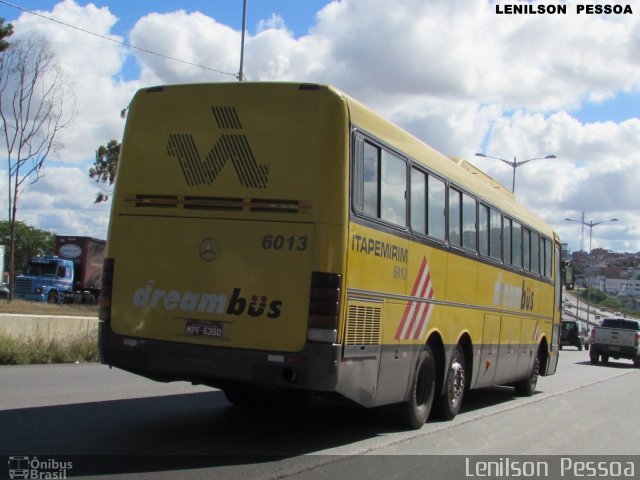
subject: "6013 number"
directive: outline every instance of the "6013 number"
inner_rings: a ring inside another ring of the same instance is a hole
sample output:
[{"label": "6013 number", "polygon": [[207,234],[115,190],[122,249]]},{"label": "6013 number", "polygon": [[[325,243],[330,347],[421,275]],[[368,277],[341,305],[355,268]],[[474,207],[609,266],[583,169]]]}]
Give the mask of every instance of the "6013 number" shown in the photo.
[{"label": "6013 number", "polygon": [[262,240],[262,248],[266,250],[288,250],[305,251],[308,247],[308,238],[305,236],[295,236],[273,235],[265,235]]}]

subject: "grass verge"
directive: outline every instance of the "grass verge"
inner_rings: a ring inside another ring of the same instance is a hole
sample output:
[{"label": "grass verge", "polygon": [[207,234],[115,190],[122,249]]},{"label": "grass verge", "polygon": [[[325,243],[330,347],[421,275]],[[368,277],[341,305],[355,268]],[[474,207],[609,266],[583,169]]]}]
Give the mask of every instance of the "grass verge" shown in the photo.
[{"label": "grass verge", "polygon": [[98,317],[98,306],[94,306],[69,304],[51,304],[43,302],[29,302],[21,300],[14,300],[11,302],[4,300],[0,300],[0,313],[22,314],[31,315],[68,315],[73,316]]},{"label": "grass verge", "polygon": [[0,333],[0,365],[36,364],[65,363],[98,362],[98,351],[97,338],[93,337],[89,338],[82,337],[65,340],[46,340],[41,338],[15,339]]}]

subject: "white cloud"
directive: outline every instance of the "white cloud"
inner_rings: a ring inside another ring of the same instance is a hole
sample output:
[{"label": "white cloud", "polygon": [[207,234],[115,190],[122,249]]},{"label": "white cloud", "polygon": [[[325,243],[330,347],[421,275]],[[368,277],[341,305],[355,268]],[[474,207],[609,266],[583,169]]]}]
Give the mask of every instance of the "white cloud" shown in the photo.
[{"label": "white cloud", "polygon": [[[234,80],[232,75],[237,74],[240,45],[240,33],[198,12],[190,13],[182,10],[167,14],[150,14],[138,20],[131,33],[131,42],[136,46],[207,68],[200,68],[182,63],[168,60],[159,56],[142,53],[136,50],[135,54],[142,66],[142,83],[146,85],[161,83],[174,83]],[[216,70],[223,73],[214,72],[210,69]]]},{"label": "white cloud", "polygon": [[[633,15],[575,15],[575,6],[589,0],[567,0],[568,15],[496,15],[494,2],[475,0],[406,0],[392,5],[381,0],[346,0],[330,2],[317,16],[307,35],[295,38],[280,15],[261,20],[255,34],[247,36],[244,71],[249,80],[285,80],[325,82],[336,85],[448,155],[466,157],[510,187],[512,170],[500,162],[472,156],[478,151],[519,160],[555,153],[557,160],[537,160],[516,170],[516,193],[523,203],[549,220],[578,249],[576,227],[562,220],[586,212],[587,221],[619,217],[616,225],[598,227],[598,246],[640,251],[639,216],[636,191],[640,176],[640,119],[618,122],[582,123],[568,113],[586,102],[606,100],[621,92],[640,92],[640,10]],[[156,84],[232,80],[239,67],[240,32],[203,14],[180,10],[166,14],[151,13],[139,19],[130,33],[129,43],[225,73],[195,67],[136,51],[24,14],[14,24],[16,31],[41,31],[50,41],[66,71],[76,85],[80,108],[74,129],[68,133],[60,160],[74,163],[67,177],[81,181],[98,145],[121,135],[123,123],[118,114],[138,87]],[[38,181],[32,192],[42,189],[42,201],[53,211],[46,221],[56,228],[103,229],[106,212],[92,207],[94,194],[82,187],[90,214],[79,224],[72,213],[83,208],[46,197],[54,186]],[[119,40],[110,32],[118,20],[108,10],[64,0],[49,15]],[[126,82],[120,79],[122,64],[133,55],[141,66],[139,80]],[[34,205],[26,202],[25,213],[45,222]]]},{"label": "white cloud", "polygon": [[[120,138],[124,124],[119,115],[120,111],[127,106],[130,99],[137,86],[137,82],[123,82],[118,75],[127,54],[123,46],[47,20],[37,16],[24,13],[13,23],[15,32],[14,38],[21,38],[32,33],[37,33],[47,40],[61,65],[67,82],[71,83],[77,100],[77,118],[72,127],[62,132],[60,138],[65,148],[56,156],[61,162],[83,163],[92,158],[98,146],[113,138]],[[117,20],[106,7],[98,8],[91,4],[81,8],[72,0],[65,0],[55,6],[52,12],[38,12],[49,17],[122,42],[123,38],[108,33]]]},{"label": "white cloud", "polygon": [[[98,192],[104,189],[89,178],[84,168],[63,166],[46,166],[43,178],[32,184],[27,184],[18,198],[18,220],[56,234],[81,235],[106,238],[110,202],[99,204],[93,204]],[[2,170],[0,174],[0,212],[8,212],[6,171]],[[2,218],[7,218],[5,213]]]},{"label": "white cloud", "polygon": [[268,19],[259,21],[257,27],[257,31],[260,32],[271,29],[275,29],[286,30],[286,25],[284,20],[281,16],[276,14],[272,14],[272,16]]}]

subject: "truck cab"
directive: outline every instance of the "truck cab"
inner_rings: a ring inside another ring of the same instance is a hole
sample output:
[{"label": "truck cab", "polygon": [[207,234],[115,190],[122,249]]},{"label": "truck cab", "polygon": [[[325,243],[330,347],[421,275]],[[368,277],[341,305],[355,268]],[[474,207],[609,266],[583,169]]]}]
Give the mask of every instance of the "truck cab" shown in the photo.
[{"label": "truck cab", "polygon": [[14,298],[30,301],[39,301],[53,303],[58,303],[63,299],[65,292],[72,290],[74,278],[74,270],[72,261],[63,259],[56,256],[50,255],[31,259],[25,268],[24,273],[16,277],[14,291]]}]

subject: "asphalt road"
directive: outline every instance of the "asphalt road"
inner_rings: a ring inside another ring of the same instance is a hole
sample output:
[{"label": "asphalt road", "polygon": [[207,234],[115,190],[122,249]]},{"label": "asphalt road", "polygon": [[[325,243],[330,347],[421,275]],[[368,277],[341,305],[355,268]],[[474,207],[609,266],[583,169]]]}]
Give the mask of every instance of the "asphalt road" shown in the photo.
[{"label": "asphalt road", "polygon": [[[562,351],[558,374],[539,379],[537,394],[529,398],[515,397],[510,387],[497,387],[468,393],[462,413],[450,422],[429,421],[420,431],[398,431],[383,411],[331,406],[295,411],[278,409],[246,410],[229,405],[221,391],[182,383],[162,384],[96,364],[17,366],[0,366],[0,455],[74,460],[76,471],[67,471],[67,478],[76,478],[77,474],[119,474],[139,478],[212,478],[221,479],[288,478],[303,479],[342,478],[438,478],[437,473],[453,478],[464,478],[465,459],[473,455],[598,455],[639,455],[640,397],[637,392],[640,373],[628,360],[595,366],[588,363],[588,353],[567,347]],[[0,479],[8,473],[0,462]]]}]

